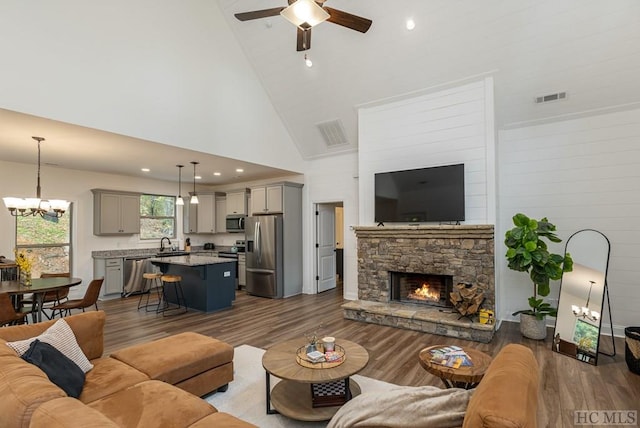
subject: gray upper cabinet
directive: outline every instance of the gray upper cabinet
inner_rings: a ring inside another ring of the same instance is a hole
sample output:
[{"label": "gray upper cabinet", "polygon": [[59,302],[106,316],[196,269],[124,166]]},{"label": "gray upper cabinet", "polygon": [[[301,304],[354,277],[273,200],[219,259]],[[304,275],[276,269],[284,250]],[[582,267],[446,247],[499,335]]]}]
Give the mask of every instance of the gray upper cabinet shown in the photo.
[{"label": "gray upper cabinet", "polygon": [[218,232],[224,232],[224,230],[218,230],[216,210],[217,204],[216,198],[224,194],[198,192],[197,194],[199,203],[194,205],[186,200],[183,211],[183,232],[186,234],[212,234]]},{"label": "gray upper cabinet", "polygon": [[94,196],[94,235],[115,235],[140,234],[140,193],[122,192],[99,189],[92,189]]},{"label": "gray upper cabinet", "polygon": [[264,186],[251,187],[251,215],[268,214],[280,214],[285,213],[288,199],[293,199],[293,195],[298,195],[301,191],[302,185],[297,183],[285,182],[280,183],[276,183]]},{"label": "gray upper cabinet", "polygon": [[251,214],[274,214],[283,212],[283,185],[269,185],[267,186],[251,188]]},{"label": "gray upper cabinet", "polygon": [[247,192],[244,190],[240,191],[234,191],[226,193],[226,214],[229,215],[239,214],[242,215],[247,214]]}]

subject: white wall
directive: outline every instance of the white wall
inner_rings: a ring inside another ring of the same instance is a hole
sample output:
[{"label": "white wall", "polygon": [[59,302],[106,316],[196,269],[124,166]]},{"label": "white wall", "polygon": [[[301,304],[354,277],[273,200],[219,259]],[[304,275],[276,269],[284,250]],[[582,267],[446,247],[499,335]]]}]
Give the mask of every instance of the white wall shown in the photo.
[{"label": "white wall", "polygon": [[447,89],[433,90],[427,94],[408,96],[397,101],[381,102],[373,106],[365,106],[359,109],[359,187],[360,225],[369,225],[374,223],[374,173],[461,163],[465,163],[465,207],[467,224],[493,224],[495,220],[495,136],[493,116],[493,81],[491,77],[470,83],[457,85]]},{"label": "white wall", "polygon": [[[558,235],[564,240],[579,229],[592,228],[604,233],[611,242],[608,282],[610,291],[614,330],[619,335],[623,326],[637,325],[640,303],[638,279],[640,275],[640,167],[640,110],[632,110],[501,131],[499,135],[498,153],[499,175],[499,197],[500,203],[497,236],[502,236],[511,227],[511,217],[519,211],[535,218],[546,217],[558,227]],[[510,318],[511,311],[527,308],[526,298],[532,293],[528,279],[520,273],[511,271],[506,267],[503,248],[498,247],[499,270],[503,281],[499,288],[503,303],[500,318]],[[550,246],[553,251],[563,253],[564,243]],[[551,298],[557,298],[559,284],[553,284]],[[606,312],[603,317],[603,325],[608,323]]]},{"label": "white wall", "polygon": [[358,161],[356,152],[328,158],[320,159],[309,162],[305,174],[305,186],[303,190],[303,226],[304,232],[303,243],[304,253],[303,293],[312,294],[316,292],[316,284],[314,276],[315,253],[313,246],[315,242],[315,218],[314,209],[315,203],[343,202],[344,216],[344,298],[352,300],[357,299],[357,252],[355,235],[349,227],[358,225]]},{"label": "white wall", "polygon": [[216,2],[208,0],[141,0],[137,1],[117,0],[99,3],[80,0],[39,1],[3,0],[0,16],[0,67],[2,71],[0,108],[16,111],[157,142],[295,171],[301,171],[302,158],[232,33]]}]

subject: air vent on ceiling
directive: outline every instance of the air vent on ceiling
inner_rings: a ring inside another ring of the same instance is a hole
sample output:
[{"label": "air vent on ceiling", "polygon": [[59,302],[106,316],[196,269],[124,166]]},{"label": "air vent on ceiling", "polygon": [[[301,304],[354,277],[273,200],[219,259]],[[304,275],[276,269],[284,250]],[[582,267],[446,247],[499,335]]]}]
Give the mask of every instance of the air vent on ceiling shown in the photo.
[{"label": "air vent on ceiling", "polygon": [[553,102],[557,101],[564,100],[568,97],[566,92],[557,92],[559,93],[554,93],[535,97],[535,103],[542,103]]},{"label": "air vent on ceiling", "polygon": [[326,145],[331,148],[334,147],[348,144],[348,142],[344,128],[343,123],[338,119],[329,121],[316,124],[322,135]]}]

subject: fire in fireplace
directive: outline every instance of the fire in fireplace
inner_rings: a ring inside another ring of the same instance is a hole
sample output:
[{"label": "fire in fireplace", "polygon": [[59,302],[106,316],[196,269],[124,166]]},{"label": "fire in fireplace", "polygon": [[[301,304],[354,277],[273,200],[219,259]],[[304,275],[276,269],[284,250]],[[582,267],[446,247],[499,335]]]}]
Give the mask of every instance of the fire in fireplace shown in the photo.
[{"label": "fire in fireplace", "polygon": [[440,275],[416,273],[394,272],[390,272],[391,292],[391,300],[407,303],[414,303],[440,307],[450,307],[452,306],[449,300],[449,294],[452,290],[453,282],[453,277],[448,275]]}]

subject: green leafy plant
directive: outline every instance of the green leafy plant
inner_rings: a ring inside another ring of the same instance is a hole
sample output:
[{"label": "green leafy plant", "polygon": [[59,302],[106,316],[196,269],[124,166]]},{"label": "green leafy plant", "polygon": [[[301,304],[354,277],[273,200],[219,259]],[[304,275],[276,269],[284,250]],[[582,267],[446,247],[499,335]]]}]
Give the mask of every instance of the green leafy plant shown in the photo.
[{"label": "green leafy plant", "polygon": [[556,317],[558,308],[554,308],[548,303],[544,302],[544,298],[550,293],[550,280],[557,280],[561,278],[563,273],[573,271],[573,261],[568,253],[563,255],[549,253],[547,245],[543,239],[556,243],[562,242],[555,234],[556,226],[550,223],[546,217],[539,220],[532,219],[521,213],[517,213],[513,218],[514,228],[506,232],[504,242],[508,249],[506,253],[509,268],[516,271],[527,272],[533,284],[533,296],[529,297],[528,301],[530,309],[516,311],[512,315],[523,314],[532,315],[541,320],[547,315]]}]

